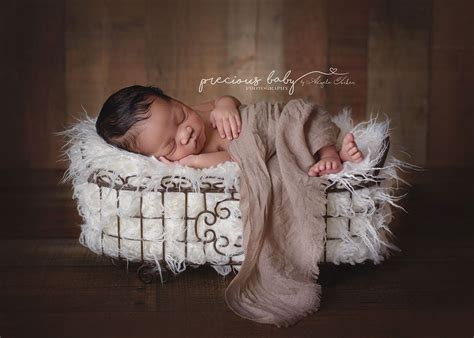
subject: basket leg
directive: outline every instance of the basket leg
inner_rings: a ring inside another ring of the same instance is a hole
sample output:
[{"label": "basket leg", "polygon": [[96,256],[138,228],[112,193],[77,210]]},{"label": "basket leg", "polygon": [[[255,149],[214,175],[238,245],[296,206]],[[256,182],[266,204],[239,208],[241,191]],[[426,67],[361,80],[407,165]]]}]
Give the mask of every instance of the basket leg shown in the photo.
[{"label": "basket leg", "polygon": [[[137,273],[139,278],[143,283],[148,284],[153,283],[157,281],[161,281],[160,277],[160,273],[155,265],[148,263],[144,263],[138,268]],[[169,269],[166,263],[162,260],[159,261],[161,272],[163,283],[170,281],[174,276],[173,272]]]}]

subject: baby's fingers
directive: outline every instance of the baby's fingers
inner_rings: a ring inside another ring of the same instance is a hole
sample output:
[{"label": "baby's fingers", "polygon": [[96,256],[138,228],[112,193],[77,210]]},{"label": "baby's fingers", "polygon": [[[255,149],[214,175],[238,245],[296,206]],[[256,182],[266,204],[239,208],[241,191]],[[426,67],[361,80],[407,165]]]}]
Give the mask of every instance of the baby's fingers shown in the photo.
[{"label": "baby's fingers", "polygon": [[222,119],[218,119],[216,122],[218,131],[222,139],[223,138],[225,137],[225,133]]},{"label": "baby's fingers", "polygon": [[230,121],[233,137],[234,138],[238,138],[239,134],[239,128],[237,122],[237,117],[233,116],[234,117],[230,117]]},{"label": "baby's fingers", "polygon": [[232,132],[229,120],[224,120],[224,128],[226,137],[230,140],[231,138],[232,140]]},{"label": "baby's fingers", "polygon": [[238,132],[240,135],[241,129],[241,118],[239,113],[237,112],[234,116],[234,118],[236,122]]}]

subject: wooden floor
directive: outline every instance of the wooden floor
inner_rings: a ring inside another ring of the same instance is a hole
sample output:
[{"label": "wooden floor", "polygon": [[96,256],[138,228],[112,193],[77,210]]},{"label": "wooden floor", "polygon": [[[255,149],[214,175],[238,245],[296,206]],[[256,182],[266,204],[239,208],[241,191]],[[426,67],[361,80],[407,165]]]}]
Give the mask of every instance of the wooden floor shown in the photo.
[{"label": "wooden floor", "polygon": [[[190,269],[166,284],[142,284],[132,268],[114,266],[109,259],[97,256],[79,244],[76,237],[57,238],[58,233],[78,233],[77,212],[72,201],[66,202],[72,194],[68,187],[53,189],[58,174],[35,174],[49,177],[36,184],[28,180],[29,192],[22,180],[13,180],[14,172],[1,185],[2,214],[9,217],[3,222],[0,245],[0,338],[22,337],[308,337],[472,337],[474,333],[474,299],[473,295],[474,225],[472,213],[474,188],[468,177],[472,169],[431,170],[406,176],[413,184],[403,204],[409,213],[397,212],[393,228],[402,251],[380,265],[338,266],[333,269],[332,282],[323,288],[322,304],[318,312],[287,329],[252,322],[239,317],[226,307],[223,296],[232,275],[222,278],[211,268]],[[325,270],[322,277],[330,278],[329,270]],[[27,237],[28,228],[33,235]]]}]

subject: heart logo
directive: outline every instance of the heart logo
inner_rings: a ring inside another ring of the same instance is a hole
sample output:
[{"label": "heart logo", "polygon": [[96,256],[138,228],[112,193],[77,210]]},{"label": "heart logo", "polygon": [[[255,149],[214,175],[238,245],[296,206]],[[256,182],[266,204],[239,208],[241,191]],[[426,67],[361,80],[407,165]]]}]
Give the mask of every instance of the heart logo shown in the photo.
[{"label": "heart logo", "polygon": [[337,72],[337,68],[330,67],[332,68],[329,69],[331,73],[333,73]]}]

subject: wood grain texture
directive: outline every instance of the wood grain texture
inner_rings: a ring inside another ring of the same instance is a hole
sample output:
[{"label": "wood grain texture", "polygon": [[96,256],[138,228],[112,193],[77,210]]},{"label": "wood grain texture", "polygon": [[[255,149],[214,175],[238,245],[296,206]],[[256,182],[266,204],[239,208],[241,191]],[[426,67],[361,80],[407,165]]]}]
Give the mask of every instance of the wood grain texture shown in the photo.
[{"label": "wood grain texture", "polygon": [[[283,77],[285,72],[282,47],[283,41],[284,19],[283,0],[266,0],[264,1],[253,1],[229,2],[228,11],[227,36],[228,63],[224,73],[230,75],[230,78],[251,79],[258,77],[262,80],[258,85],[262,87],[276,85],[267,83],[267,77],[273,70],[275,76]],[[275,101],[283,100],[287,96],[285,90],[251,90],[256,87],[254,85],[230,85],[229,87],[243,103],[251,103],[264,100]]]},{"label": "wood grain texture", "polygon": [[472,98],[472,91],[474,80],[474,46],[473,39],[474,23],[472,19],[472,13],[474,9],[474,2],[454,1],[448,5],[442,1],[433,1],[432,48],[430,87],[430,115],[428,131],[427,165],[434,167],[444,167],[450,165],[465,165],[472,166],[474,162],[474,134],[472,128],[474,121],[474,102]]},{"label": "wood grain texture", "polygon": [[427,135],[429,107],[429,74],[431,9],[431,0],[424,1],[372,1],[370,8],[370,30],[368,64],[368,81],[367,118],[380,112],[379,119],[384,119],[384,112],[391,120],[392,135],[391,139],[394,149],[407,152],[411,158],[400,152],[397,157],[419,165],[426,165]]},{"label": "wood grain texture", "polygon": [[[345,106],[351,107],[356,121],[368,118],[371,113],[387,113],[392,120],[393,147],[401,149],[400,158],[422,166],[445,167],[456,165],[472,165],[474,156],[472,125],[473,107],[469,89],[474,77],[471,11],[474,5],[466,0],[459,0],[447,3],[438,0],[400,1],[380,1],[364,0],[360,2],[268,0],[253,1],[181,0],[96,1],[88,0],[23,0],[1,3],[0,44],[1,50],[0,90],[4,128],[0,142],[6,168],[65,169],[68,163],[57,161],[63,140],[52,133],[62,130],[85,111],[91,116],[96,116],[106,98],[120,88],[134,84],[156,85],[185,103],[192,105],[226,94],[237,96],[244,103],[266,100],[282,101],[297,97],[307,97],[325,106],[332,115]],[[349,74],[355,85],[297,85],[293,96],[282,90],[249,91],[242,85],[215,84],[198,93],[200,79],[221,76],[245,78],[259,75],[264,81],[271,70],[281,79],[289,69],[293,79],[313,70],[327,71],[331,66]]]},{"label": "wood grain texture", "polygon": [[76,116],[80,117],[84,109],[92,117],[97,116],[106,97],[106,86],[108,70],[108,56],[106,48],[107,14],[105,1],[81,0],[71,0],[66,2],[65,15],[66,26],[65,39],[65,48],[66,66],[65,70],[66,84],[66,103],[65,120],[68,125],[74,122]]},{"label": "wood grain texture", "polygon": [[[25,57],[24,44],[20,38],[20,28],[17,23],[17,19],[20,8],[19,3],[11,1],[5,2],[0,2],[0,98],[2,104],[2,109],[1,111],[2,125],[9,127],[3,128],[0,134],[0,147],[2,156],[8,160],[8,166],[11,168],[19,168],[28,166],[27,148],[28,144],[23,142],[24,136],[24,131],[23,101],[19,98],[21,79],[24,74],[24,70],[21,64]],[[7,162],[7,160],[2,160],[2,164]]]},{"label": "wood grain texture", "polygon": [[186,104],[191,105],[204,102],[225,94],[225,88],[219,86],[209,87],[202,93],[197,92],[201,78],[222,74],[226,70],[227,50],[226,42],[227,8],[227,2],[211,0],[203,1],[154,1],[150,3],[147,12],[147,48],[148,82],[157,85],[170,95]]},{"label": "wood grain texture", "polygon": [[145,1],[135,1],[133,4],[126,0],[121,1],[67,1],[66,17],[68,22],[66,51],[67,63],[66,73],[67,83],[67,102],[69,115],[73,115],[85,108],[90,116],[97,116],[105,100],[114,92],[124,87],[136,84],[148,85],[147,36],[150,31],[149,22],[145,19],[151,6]]},{"label": "wood grain texture", "polygon": [[[17,69],[17,84],[13,86],[17,91],[10,97],[6,97],[6,101],[13,100],[14,106],[11,111],[3,114],[11,114],[21,121],[21,128],[13,131],[11,140],[3,144],[4,148],[11,146],[19,152],[11,155],[14,159],[17,155],[22,168],[52,168],[57,167],[58,152],[61,146],[61,140],[52,134],[61,130],[65,108],[65,86],[64,69],[65,65],[64,50],[64,3],[56,1],[47,1],[21,1],[13,11],[4,13],[10,16],[11,29],[14,33],[15,39],[16,61],[12,64],[3,64],[2,66]],[[15,143],[23,144],[17,149]],[[10,168],[15,166],[11,163]]]},{"label": "wood grain texture", "polygon": [[330,75],[333,84],[326,86],[327,100],[326,108],[333,114],[339,113],[343,107],[350,107],[354,121],[358,122],[365,120],[365,116],[367,95],[367,62],[368,54],[367,47],[369,19],[369,0],[357,1],[347,1],[337,0],[327,2],[327,25],[328,45],[327,50],[328,68],[337,68],[339,73],[348,73],[347,77]]},{"label": "wood grain texture", "polygon": [[[327,10],[327,6],[326,1],[320,0],[314,1],[308,0],[295,2],[290,0],[284,0],[284,19],[283,46],[286,70],[291,70],[291,78],[296,79],[305,74],[312,71],[317,71],[326,72],[328,67],[327,52],[328,45]],[[318,78],[320,74],[313,74],[305,78],[306,82],[301,82],[295,85],[295,92],[289,99],[296,97],[307,97],[324,106],[327,100],[326,87],[307,82]]]},{"label": "wood grain texture", "polygon": [[71,184],[60,185],[59,182],[64,174],[62,169],[54,170],[30,170],[0,171],[0,178],[0,213],[4,214],[7,226],[0,227],[0,238],[40,238],[71,237],[78,238],[82,221],[78,213],[76,202],[72,198],[73,192]]},{"label": "wood grain texture", "polygon": [[145,83],[147,78],[146,59],[146,30],[148,28],[144,19],[146,14],[149,9],[149,3],[145,0],[135,0],[132,4],[129,0],[106,1],[106,19],[105,23],[106,35],[103,43],[106,51],[107,59],[107,73],[105,89],[106,93],[110,93],[127,86]]}]

